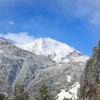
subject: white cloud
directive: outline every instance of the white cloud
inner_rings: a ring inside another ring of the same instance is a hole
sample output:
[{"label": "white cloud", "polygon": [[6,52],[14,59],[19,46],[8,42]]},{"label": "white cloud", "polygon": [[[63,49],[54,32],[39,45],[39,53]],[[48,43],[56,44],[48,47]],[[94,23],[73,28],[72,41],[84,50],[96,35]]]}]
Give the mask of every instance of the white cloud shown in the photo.
[{"label": "white cloud", "polygon": [[[28,6],[32,6],[33,10],[35,10],[34,8],[36,7],[37,9],[38,6],[42,8],[43,6],[46,10],[50,11],[51,9],[51,12],[59,14],[64,17],[66,18],[71,16],[68,15],[71,15],[72,17],[76,17],[82,20],[84,20],[84,23],[87,23],[91,25],[100,26],[100,16],[98,15],[100,11],[100,0],[45,0],[45,2],[42,1],[44,0],[36,0],[38,1],[34,0],[9,0],[11,1],[5,0],[1,0],[0,2],[0,6],[3,6],[4,9],[7,4],[7,9],[9,4],[10,5],[13,6],[18,7],[19,3],[20,5],[22,4],[23,6],[23,2]],[[13,11],[13,13],[16,13],[16,11]]]},{"label": "white cloud", "polygon": [[76,15],[81,18],[84,18],[87,22],[88,23],[96,26],[100,26],[100,0],[77,0],[76,4],[77,12],[76,10]]},{"label": "white cloud", "polygon": [[79,18],[77,19],[82,20],[85,22],[83,23],[89,24],[95,26],[93,25],[98,26],[100,26],[100,0],[50,0],[50,1],[48,0],[44,2],[40,2],[43,0],[37,0],[38,2],[37,6],[38,4],[39,6],[39,4],[43,6],[47,9],[53,10],[52,11],[57,13],[58,14],[59,14],[64,17],[67,18],[71,16],[72,17]]},{"label": "white cloud", "polygon": [[[64,17],[69,17],[70,14],[71,16],[79,19],[85,21],[83,22],[94,26],[99,26],[100,28],[100,0],[57,0],[55,4],[56,5],[58,6],[55,6],[55,9],[53,7],[54,11],[56,9],[57,9],[56,12],[59,13],[63,13],[60,15],[66,16]],[[55,1],[53,0],[54,1],[50,0],[52,1],[52,4],[54,4],[53,2]]]},{"label": "white cloud", "polygon": [[97,27],[98,25],[100,28],[100,0],[76,0],[75,6],[74,10],[75,9],[72,13],[74,12],[74,15],[79,18],[84,20],[84,22]]},{"label": "white cloud", "polygon": [[7,22],[11,25],[14,25],[15,23],[15,22],[11,20],[12,21]]},{"label": "white cloud", "polygon": [[32,36],[28,34],[30,33],[25,32],[21,32],[19,33],[12,33],[2,34],[2,38],[3,37],[7,39],[9,39],[18,43],[28,43],[32,42],[35,38]]}]

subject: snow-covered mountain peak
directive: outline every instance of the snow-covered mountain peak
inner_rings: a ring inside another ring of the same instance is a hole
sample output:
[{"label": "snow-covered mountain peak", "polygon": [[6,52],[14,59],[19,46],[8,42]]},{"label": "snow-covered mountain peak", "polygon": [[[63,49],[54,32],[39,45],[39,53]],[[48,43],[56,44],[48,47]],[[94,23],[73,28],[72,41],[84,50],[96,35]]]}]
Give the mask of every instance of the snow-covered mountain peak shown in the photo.
[{"label": "snow-covered mountain peak", "polygon": [[38,38],[40,39],[35,39],[32,43],[24,44],[17,44],[15,45],[23,49],[33,52],[38,55],[42,55],[50,57],[51,59],[57,62],[63,62],[78,61],[85,61],[89,58],[88,57],[84,55],[75,49],[66,44],[60,42],[50,38]]},{"label": "snow-covered mountain peak", "polygon": [[42,38],[38,39],[34,41],[33,42],[33,48],[39,49],[39,53],[41,49],[42,51],[41,52],[42,54],[44,50],[44,55],[46,53],[50,54],[54,53],[58,53],[59,52],[60,54],[62,50],[64,53],[65,48],[67,50],[66,53],[68,53],[72,51],[74,51],[72,50],[74,49],[69,46],[65,44],[55,40],[48,38]]}]

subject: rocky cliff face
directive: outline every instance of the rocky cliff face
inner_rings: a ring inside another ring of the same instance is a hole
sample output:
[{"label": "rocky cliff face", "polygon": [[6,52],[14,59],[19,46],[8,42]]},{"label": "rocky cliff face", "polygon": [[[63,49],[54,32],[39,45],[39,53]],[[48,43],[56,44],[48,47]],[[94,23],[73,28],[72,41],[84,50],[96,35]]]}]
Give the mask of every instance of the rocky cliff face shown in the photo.
[{"label": "rocky cliff face", "polygon": [[82,76],[81,81],[80,96],[80,100],[100,100],[100,42],[99,40],[98,46],[94,48],[93,52],[93,56],[88,60],[87,65]]},{"label": "rocky cliff face", "polygon": [[85,62],[83,61],[77,62],[71,61],[73,62],[65,63],[61,62],[59,63],[55,62],[47,57],[46,57],[42,55],[40,56],[28,51],[26,51],[17,47],[10,41],[6,39],[2,38],[0,38],[0,91],[2,92],[11,93],[11,91],[15,85],[17,83],[15,82],[20,82],[26,89],[29,93],[35,94],[38,89],[38,86],[41,80],[45,79],[47,83],[50,90],[55,97],[58,93],[59,93],[61,89],[65,89],[67,91],[74,83],[79,82],[80,76],[85,67]]}]

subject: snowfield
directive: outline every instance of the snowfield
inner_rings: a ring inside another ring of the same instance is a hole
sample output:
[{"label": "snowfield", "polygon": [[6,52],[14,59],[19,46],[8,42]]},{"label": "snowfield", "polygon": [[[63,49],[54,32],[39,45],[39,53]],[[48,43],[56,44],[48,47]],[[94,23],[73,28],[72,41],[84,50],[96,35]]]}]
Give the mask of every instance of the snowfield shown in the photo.
[{"label": "snowfield", "polygon": [[69,99],[76,100],[78,97],[78,90],[80,87],[80,86],[79,82],[77,82],[66,92],[63,88],[61,91],[57,96],[57,100],[63,100],[64,98]]},{"label": "snowfield", "polygon": [[23,44],[17,44],[15,45],[25,50],[27,50],[36,54],[37,55],[41,55],[50,57],[51,59],[57,62],[69,62],[73,61],[77,62],[81,61],[83,62],[84,60],[84,62],[89,59],[89,57],[81,53],[75,49],[66,44],[60,42],[52,39],[50,38],[41,38],[34,40],[33,43]]}]

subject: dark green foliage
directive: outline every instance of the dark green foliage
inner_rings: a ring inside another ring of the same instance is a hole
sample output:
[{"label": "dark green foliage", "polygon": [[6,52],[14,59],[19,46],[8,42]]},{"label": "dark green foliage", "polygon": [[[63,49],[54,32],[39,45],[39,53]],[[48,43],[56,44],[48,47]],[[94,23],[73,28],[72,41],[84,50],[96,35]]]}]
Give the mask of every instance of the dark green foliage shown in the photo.
[{"label": "dark green foliage", "polygon": [[98,46],[100,49],[100,38],[98,42]]},{"label": "dark green foliage", "polygon": [[80,84],[81,85],[79,93],[79,100],[100,100],[100,42],[99,40],[98,46],[93,49],[93,51],[94,51],[92,56],[88,61],[86,65],[85,71],[83,73]]},{"label": "dark green foliage", "polygon": [[[85,99],[88,100],[98,100],[97,97],[96,89],[95,86],[94,86],[90,84],[91,85],[85,86],[82,88],[81,86],[80,91],[80,98],[79,96],[80,99],[78,100],[85,100]],[[86,98],[87,98],[88,99],[86,99]]]},{"label": "dark green foliage", "polygon": [[93,63],[93,59],[91,58],[90,58],[87,63],[87,66],[89,66]]},{"label": "dark green foliage", "polygon": [[39,96],[35,99],[40,100],[51,100],[48,90],[48,87],[46,85],[44,79],[40,84],[39,92]]},{"label": "dark green foliage", "polygon": [[14,100],[29,100],[29,97],[27,92],[25,91],[23,86],[19,84],[17,84],[15,85],[14,96]]},{"label": "dark green foliage", "polygon": [[0,100],[5,100],[5,95],[1,93],[0,94]]},{"label": "dark green foliage", "polygon": [[93,50],[94,55],[95,54],[97,47],[94,47]]},{"label": "dark green foliage", "polygon": [[71,99],[65,98],[62,100],[73,100]]},{"label": "dark green foliage", "polygon": [[65,97],[63,100],[67,100]]}]

